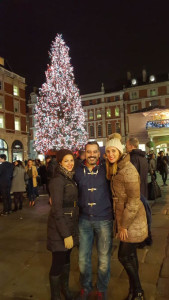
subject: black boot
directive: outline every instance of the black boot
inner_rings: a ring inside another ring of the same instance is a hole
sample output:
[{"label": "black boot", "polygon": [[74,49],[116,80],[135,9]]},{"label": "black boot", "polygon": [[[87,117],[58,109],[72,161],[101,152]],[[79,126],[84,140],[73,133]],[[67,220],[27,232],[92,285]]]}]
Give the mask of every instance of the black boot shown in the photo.
[{"label": "black boot", "polygon": [[66,300],[71,300],[75,299],[75,295],[73,295],[73,294],[69,289],[69,278],[70,268],[70,264],[65,264],[63,267],[61,275],[61,290],[63,294],[64,295]]},{"label": "black boot", "polygon": [[49,278],[50,282],[51,296],[51,300],[61,300],[60,293],[60,275],[56,276],[51,276],[50,274]]},{"label": "black boot", "polygon": [[144,300],[145,298],[144,297],[144,293],[143,292],[140,292],[136,293],[134,297],[133,296],[132,300]]}]

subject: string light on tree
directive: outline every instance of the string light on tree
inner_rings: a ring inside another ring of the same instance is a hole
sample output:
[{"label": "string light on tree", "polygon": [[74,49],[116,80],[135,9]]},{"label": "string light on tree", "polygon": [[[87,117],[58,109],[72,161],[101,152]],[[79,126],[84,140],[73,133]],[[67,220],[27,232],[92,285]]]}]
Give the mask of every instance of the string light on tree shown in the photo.
[{"label": "string light on tree", "polygon": [[79,90],[75,84],[74,80],[73,68],[70,63],[69,50],[64,41],[61,35],[58,34],[52,43],[50,53],[49,51],[50,62],[45,73],[46,77],[46,81],[40,90],[40,95],[37,100],[35,108],[36,127],[35,146],[37,152],[44,153],[50,150],[58,150],[62,148],[67,148],[73,151],[82,148],[87,143],[88,135],[84,127],[85,118],[81,103],[81,99],[79,94]]}]

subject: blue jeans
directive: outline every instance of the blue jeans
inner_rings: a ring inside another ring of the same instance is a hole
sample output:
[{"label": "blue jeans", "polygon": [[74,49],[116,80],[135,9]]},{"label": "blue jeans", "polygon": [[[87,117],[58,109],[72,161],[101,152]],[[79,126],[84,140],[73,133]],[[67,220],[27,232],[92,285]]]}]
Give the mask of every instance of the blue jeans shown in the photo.
[{"label": "blue jeans", "polygon": [[80,218],[79,223],[80,244],[79,247],[79,263],[81,284],[83,288],[89,292],[92,290],[92,262],[91,264],[92,249],[94,240],[94,236],[96,236],[96,243],[98,255],[98,272],[97,287],[99,291],[103,292],[107,290],[108,283],[110,278],[110,262],[111,258],[112,242],[113,222],[112,220],[94,221],[89,220]]}]

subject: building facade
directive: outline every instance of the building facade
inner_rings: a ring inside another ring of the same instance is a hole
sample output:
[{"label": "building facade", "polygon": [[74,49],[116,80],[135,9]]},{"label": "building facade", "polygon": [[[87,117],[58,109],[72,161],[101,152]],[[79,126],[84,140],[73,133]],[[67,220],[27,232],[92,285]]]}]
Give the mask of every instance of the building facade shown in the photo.
[{"label": "building facade", "polygon": [[3,153],[7,155],[7,159],[10,161],[20,160],[23,161],[27,159],[28,148],[28,144],[26,122],[26,107],[25,88],[26,86],[24,78],[8,70],[4,66],[4,62],[3,58],[0,58],[0,153]]}]

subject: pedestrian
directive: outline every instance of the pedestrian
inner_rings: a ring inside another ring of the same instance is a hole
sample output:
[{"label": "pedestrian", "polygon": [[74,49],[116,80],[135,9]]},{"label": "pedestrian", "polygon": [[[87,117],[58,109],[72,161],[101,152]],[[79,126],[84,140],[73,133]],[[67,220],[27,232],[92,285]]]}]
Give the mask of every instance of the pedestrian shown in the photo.
[{"label": "pedestrian", "polygon": [[149,171],[150,175],[154,177],[155,181],[157,177],[156,174],[156,163],[155,154],[153,153],[149,155]]},{"label": "pedestrian", "polygon": [[78,200],[79,206],[79,233],[80,237],[79,254],[79,259],[80,277],[82,289],[78,299],[88,299],[88,297],[93,288],[92,285],[92,264],[91,260],[94,237],[96,237],[96,244],[98,256],[98,267],[97,290],[97,299],[107,299],[107,290],[110,277],[110,265],[112,246],[113,215],[112,210],[112,200],[109,182],[106,178],[106,168],[104,163],[100,161],[100,151],[98,143],[95,141],[88,142],[85,148],[85,154],[86,158],[75,171],[75,179],[78,186],[79,196]]},{"label": "pedestrian", "polygon": [[157,159],[157,171],[159,171],[161,176],[162,176],[163,184],[162,186],[167,186],[166,182],[167,178],[168,170],[168,162],[166,156],[164,156],[164,151],[160,151],[159,154],[158,158]]},{"label": "pedestrian", "polygon": [[1,212],[1,216],[6,216],[12,212],[11,207],[11,200],[10,193],[11,183],[13,172],[13,166],[11,162],[6,161],[6,155],[4,154],[0,154],[0,193],[2,198],[3,206],[3,211]]},{"label": "pedestrian", "polygon": [[26,190],[25,185],[25,173],[26,175],[25,169],[21,161],[19,160],[18,160],[14,162],[15,166],[13,173],[12,183],[11,186],[11,193],[13,193],[14,197],[14,207],[13,211],[17,211],[18,209],[22,209],[23,203],[23,192],[27,191]]},{"label": "pedestrian", "polygon": [[117,133],[110,136],[110,138],[106,144],[106,153],[107,159],[106,163],[107,171],[107,178],[111,181],[111,185],[113,200],[115,223],[114,234],[120,239],[120,243],[118,253],[118,258],[126,271],[129,279],[130,288],[129,289],[129,293],[126,300],[144,300],[144,295],[143,290],[140,282],[138,269],[137,246],[147,238],[148,234],[147,221],[145,209],[140,199],[140,180],[139,175],[136,169],[130,161],[130,155],[126,153],[123,155],[123,147],[120,140],[121,136]]},{"label": "pedestrian", "polygon": [[146,152],[138,148],[139,146],[139,140],[136,138],[129,138],[126,143],[126,149],[127,151],[130,155],[130,160],[137,170],[140,176],[140,190],[142,195],[147,199],[148,195],[148,162],[146,158]]},{"label": "pedestrian", "polygon": [[36,191],[37,183],[37,179],[36,179],[38,175],[38,174],[37,170],[35,166],[33,166],[33,162],[32,159],[29,159],[27,162],[27,164],[25,168],[26,172],[27,173],[29,178],[28,180],[27,189],[29,202],[29,206],[33,206],[35,205]]},{"label": "pedestrian", "polygon": [[69,150],[63,149],[58,151],[57,160],[58,158],[58,164],[53,171],[53,176],[50,180],[49,185],[49,189],[52,201],[51,209],[49,215],[48,219],[47,234],[47,249],[52,252],[52,263],[49,275],[51,292],[51,300],[60,300],[60,294],[61,288],[66,300],[70,300],[74,298],[69,288],[70,258],[71,250],[74,246],[78,245],[78,205],[77,207],[78,194],[77,187],[73,179],[74,171],[73,173],[74,164],[74,160],[73,153]]}]

